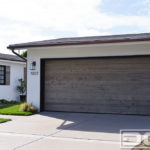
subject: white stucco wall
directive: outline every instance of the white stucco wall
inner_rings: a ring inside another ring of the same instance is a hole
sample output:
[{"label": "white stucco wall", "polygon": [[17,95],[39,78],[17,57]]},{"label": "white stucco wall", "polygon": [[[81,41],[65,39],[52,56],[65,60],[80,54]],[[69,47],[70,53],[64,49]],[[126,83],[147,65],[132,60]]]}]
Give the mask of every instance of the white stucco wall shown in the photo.
[{"label": "white stucco wall", "polygon": [[31,75],[31,71],[32,72],[28,67],[27,72],[28,79],[27,84],[27,99],[29,103],[31,103],[39,109],[40,109],[40,59],[43,58],[56,58],[81,57],[101,56],[116,56],[135,55],[150,55],[150,42],[134,42],[130,43],[125,43],[105,44],[86,45],[74,46],[63,46],[49,47],[29,48],[28,49],[28,66],[29,66],[32,61],[36,61],[36,68],[35,72],[38,72],[38,75]]},{"label": "white stucco wall", "polygon": [[18,84],[18,79],[20,78],[24,78],[24,68],[26,67],[25,63],[12,61],[0,60],[0,65],[3,65],[10,66],[10,85],[0,85],[0,99],[15,100],[19,100],[19,94],[16,89],[16,87]]}]

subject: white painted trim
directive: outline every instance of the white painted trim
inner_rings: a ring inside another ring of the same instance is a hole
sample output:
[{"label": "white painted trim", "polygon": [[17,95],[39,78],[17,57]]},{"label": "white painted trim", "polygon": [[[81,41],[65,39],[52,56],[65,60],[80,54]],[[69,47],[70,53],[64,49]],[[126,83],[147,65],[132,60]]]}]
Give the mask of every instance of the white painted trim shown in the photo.
[{"label": "white painted trim", "polygon": [[26,64],[26,62],[13,61],[9,60],[1,60],[0,58],[0,62],[2,62],[12,63],[21,64]]}]

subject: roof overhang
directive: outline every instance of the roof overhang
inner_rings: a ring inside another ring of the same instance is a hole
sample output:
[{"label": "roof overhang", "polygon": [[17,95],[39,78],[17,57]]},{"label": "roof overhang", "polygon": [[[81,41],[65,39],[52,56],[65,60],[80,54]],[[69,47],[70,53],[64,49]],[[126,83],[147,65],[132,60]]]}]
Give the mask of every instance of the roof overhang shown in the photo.
[{"label": "roof overhang", "polygon": [[25,43],[15,44],[10,45],[6,48],[13,50],[18,49],[25,49],[35,47],[45,47],[58,46],[62,46],[79,45],[97,44],[118,43],[131,42],[144,42],[149,41],[150,43],[150,33],[144,33],[140,34],[128,34],[120,35],[102,36],[98,36],[86,37],[66,38],[50,40],[41,41]]},{"label": "roof overhang", "polygon": [[13,63],[22,64],[26,64],[26,62],[24,61],[19,61],[7,59],[0,59],[0,62],[4,62]]}]

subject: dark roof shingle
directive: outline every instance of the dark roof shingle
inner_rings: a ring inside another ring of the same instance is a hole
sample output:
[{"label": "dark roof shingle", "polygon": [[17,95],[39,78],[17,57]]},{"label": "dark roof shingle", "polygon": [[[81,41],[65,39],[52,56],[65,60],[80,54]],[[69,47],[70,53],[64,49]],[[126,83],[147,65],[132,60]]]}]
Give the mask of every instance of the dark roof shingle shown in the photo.
[{"label": "dark roof shingle", "polygon": [[8,60],[13,61],[26,62],[24,60],[17,56],[8,54],[4,54],[0,53],[0,60]]}]

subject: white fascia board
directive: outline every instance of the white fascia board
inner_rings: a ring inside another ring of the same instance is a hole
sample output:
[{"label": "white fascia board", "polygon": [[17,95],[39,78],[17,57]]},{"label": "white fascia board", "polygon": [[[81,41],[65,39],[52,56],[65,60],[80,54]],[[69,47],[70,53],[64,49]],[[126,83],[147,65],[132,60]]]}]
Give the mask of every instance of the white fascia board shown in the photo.
[{"label": "white fascia board", "polygon": [[21,64],[25,65],[26,63],[27,62],[14,61],[8,60],[4,60],[0,59],[0,62],[13,63],[17,64]]}]

